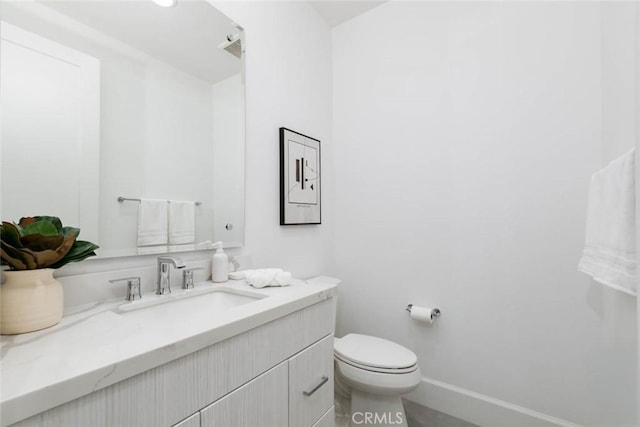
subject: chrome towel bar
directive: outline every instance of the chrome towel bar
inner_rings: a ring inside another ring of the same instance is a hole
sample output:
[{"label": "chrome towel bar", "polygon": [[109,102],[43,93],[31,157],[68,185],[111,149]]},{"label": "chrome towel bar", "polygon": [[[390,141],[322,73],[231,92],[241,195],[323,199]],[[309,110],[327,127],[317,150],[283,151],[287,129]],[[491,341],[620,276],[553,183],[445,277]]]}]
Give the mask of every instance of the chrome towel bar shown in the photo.
[{"label": "chrome towel bar", "polygon": [[[132,201],[139,202],[142,200],[139,198],[129,198],[121,196],[117,196],[117,201],[121,203],[125,201]],[[194,204],[197,206],[199,206],[203,203],[199,201],[195,201]]]}]

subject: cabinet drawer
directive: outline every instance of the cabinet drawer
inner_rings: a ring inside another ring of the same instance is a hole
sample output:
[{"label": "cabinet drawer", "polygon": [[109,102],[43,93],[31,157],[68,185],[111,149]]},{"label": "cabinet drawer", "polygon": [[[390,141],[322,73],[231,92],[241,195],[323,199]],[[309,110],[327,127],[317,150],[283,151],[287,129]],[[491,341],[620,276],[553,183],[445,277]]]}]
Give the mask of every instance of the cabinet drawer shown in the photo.
[{"label": "cabinet drawer", "polygon": [[287,425],[287,361],[279,365],[239,388],[200,411],[200,427],[281,427]]},{"label": "cabinet drawer", "polygon": [[333,406],[332,406],[330,410],[325,413],[320,420],[313,425],[313,427],[334,427],[336,426],[335,419],[335,410]]},{"label": "cabinet drawer", "polygon": [[173,427],[200,427],[200,414],[199,412],[194,414],[186,419],[174,425]]},{"label": "cabinet drawer", "polygon": [[289,359],[289,426],[311,426],[317,421],[333,406],[334,394],[333,359],[333,333]]}]

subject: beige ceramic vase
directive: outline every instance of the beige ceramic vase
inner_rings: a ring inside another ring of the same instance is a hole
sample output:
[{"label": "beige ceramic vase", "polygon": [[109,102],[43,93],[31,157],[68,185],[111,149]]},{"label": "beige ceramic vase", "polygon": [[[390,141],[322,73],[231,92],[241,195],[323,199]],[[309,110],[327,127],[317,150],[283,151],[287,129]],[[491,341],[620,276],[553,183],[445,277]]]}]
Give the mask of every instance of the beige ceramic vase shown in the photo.
[{"label": "beige ceramic vase", "polygon": [[39,330],[52,326],[60,322],[63,311],[63,290],[61,284],[53,276],[54,269],[38,269],[34,270],[12,271],[2,271],[5,283],[0,286],[0,333],[4,335],[17,334]]}]

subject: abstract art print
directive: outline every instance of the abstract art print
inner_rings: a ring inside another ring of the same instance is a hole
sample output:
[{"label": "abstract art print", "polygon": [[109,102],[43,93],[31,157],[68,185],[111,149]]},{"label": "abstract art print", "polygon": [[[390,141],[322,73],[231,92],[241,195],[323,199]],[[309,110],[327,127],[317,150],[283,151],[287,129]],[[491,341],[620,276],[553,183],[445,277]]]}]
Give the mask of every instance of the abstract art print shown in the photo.
[{"label": "abstract art print", "polygon": [[302,134],[283,127],[280,131],[280,225],[321,224],[321,206],[320,187],[321,183],[320,152],[320,141]]}]

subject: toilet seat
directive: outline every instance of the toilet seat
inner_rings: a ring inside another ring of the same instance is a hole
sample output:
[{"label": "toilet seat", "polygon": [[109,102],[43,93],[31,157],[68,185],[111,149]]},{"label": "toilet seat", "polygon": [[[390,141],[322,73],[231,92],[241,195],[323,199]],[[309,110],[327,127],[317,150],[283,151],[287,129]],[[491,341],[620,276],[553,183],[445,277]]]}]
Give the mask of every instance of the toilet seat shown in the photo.
[{"label": "toilet seat", "polygon": [[412,372],[417,369],[417,357],[413,352],[398,344],[381,338],[357,334],[349,334],[340,339],[336,338],[334,342],[334,354],[337,359],[356,368],[362,369],[373,372],[391,374],[403,374]]},{"label": "toilet seat", "polygon": [[346,360],[340,356],[336,354],[334,354],[335,359],[339,361],[354,367],[360,369],[372,372],[386,374],[400,374],[411,373],[417,369],[417,364],[409,367],[403,368],[382,368],[372,367],[364,365],[348,360]]}]

